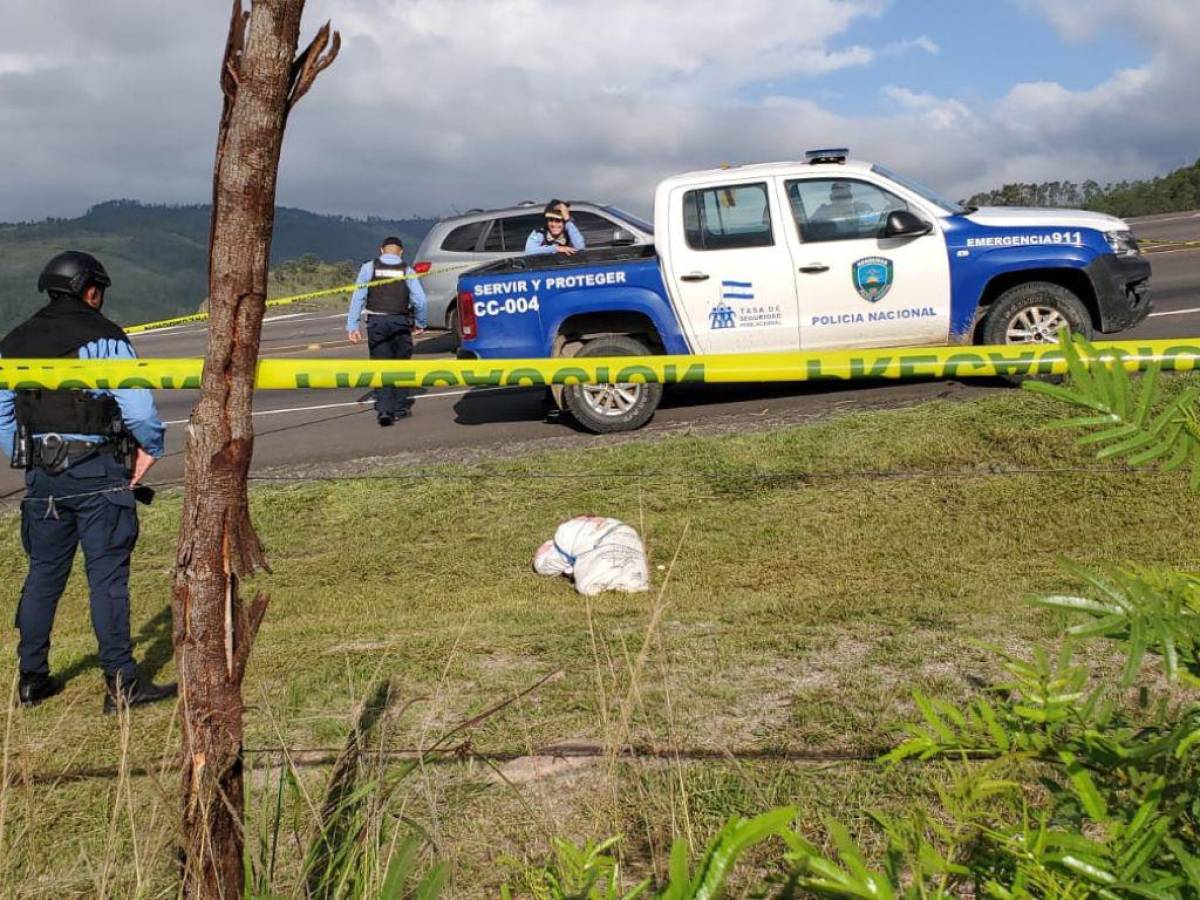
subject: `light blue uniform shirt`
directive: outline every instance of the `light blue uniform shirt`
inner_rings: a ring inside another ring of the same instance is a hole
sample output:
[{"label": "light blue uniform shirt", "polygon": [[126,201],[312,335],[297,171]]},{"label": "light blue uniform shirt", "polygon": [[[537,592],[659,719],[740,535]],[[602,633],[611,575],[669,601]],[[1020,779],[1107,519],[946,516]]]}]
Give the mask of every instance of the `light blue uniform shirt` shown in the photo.
[{"label": "light blue uniform shirt", "polygon": [[[156,458],[161,458],[165,451],[165,426],[159,417],[151,391],[147,389],[92,390],[95,396],[113,396],[119,406],[124,423],[143,450]],[[129,342],[105,338],[92,341],[80,347],[78,353],[80,359],[134,359],[137,355]],[[17,427],[15,412],[15,396],[12,390],[0,390],[0,447],[11,458]],[[63,434],[63,439],[100,442],[104,438],[99,435]]]},{"label": "light blue uniform shirt", "polygon": [[[346,326],[348,332],[358,330],[367,297],[368,289],[364,285],[373,280],[375,260],[368,260],[361,268],[356,282],[359,286],[352,295]],[[419,279],[411,277],[405,280],[409,288],[410,298],[414,316],[414,327],[418,329],[427,328],[427,299]],[[384,254],[378,259],[389,267],[403,265],[402,257],[394,254]]]},{"label": "light blue uniform shirt", "polygon": [[[545,233],[543,229],[535,229],[528,237],[524,251],[525,255],[539,255],[556,253],[556,244],[543,244],[543,237]],[[578,251],[586,250],[586,243],[580,231],[572,220],[567,220],[564,230],[571,247]]]}]

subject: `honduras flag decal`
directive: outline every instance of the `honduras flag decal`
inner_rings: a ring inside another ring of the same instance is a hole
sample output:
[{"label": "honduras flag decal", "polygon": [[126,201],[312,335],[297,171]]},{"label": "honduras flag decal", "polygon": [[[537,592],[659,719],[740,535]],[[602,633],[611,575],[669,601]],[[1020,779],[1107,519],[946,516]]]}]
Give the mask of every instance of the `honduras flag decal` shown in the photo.
[{"label": "honduras flag decal", "polygon": [[888,293],[893,282],[893,264],[891,260],[883,257],[867,257],[858,260],[852,264],[852,276],[857,292],[867,301],[873,303],[879,301]]}]

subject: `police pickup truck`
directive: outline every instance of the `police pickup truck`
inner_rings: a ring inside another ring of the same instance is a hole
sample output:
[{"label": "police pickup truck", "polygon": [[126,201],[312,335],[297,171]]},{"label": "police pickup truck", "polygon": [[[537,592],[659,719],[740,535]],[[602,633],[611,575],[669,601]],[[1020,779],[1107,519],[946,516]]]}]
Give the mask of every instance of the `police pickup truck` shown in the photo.
[{"label": "police pickup truck", "polygon": [[[460,356],[479,359],[763,352],[976,343],[1005,344],[1055,341],[1062,326],[1085,335],[1118,332],[1140,323],[1150,311],[1149,266],[1127,224],[1111,216],[1075,210],[965,207],[883,167],[848,159],[845,150],[810,151],[805,161],[730,167],[675,176],[662,181],[656,190],[654,246],[514,258],[477,268],[459,277]],[[585,428],[600,433],[636,429],[649,420],[663,395],[659,384],[570,385],[555,389],[555,399]]]}]

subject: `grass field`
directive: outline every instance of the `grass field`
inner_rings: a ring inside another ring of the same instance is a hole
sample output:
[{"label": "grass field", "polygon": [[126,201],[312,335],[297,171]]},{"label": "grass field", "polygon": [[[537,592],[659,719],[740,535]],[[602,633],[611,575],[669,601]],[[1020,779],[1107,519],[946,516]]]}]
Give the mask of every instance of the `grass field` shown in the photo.
[{"label": "grass field", "polygon": [[[662,872],[671,838],[684,836],[699,846],[727,816],[794,802],[814,836],[827,816],[861,825],[866,809],[924,804],[949,774],[938,765],[885,770],[863,759],[888,747],[911,708],[911,689],[955,699],[971,694],[997,673],[983,642],[1021,650],[1056,633],[1054,614],[1024,605],[1023,597],[1073,587],[1056,558],[1192,566],[1200,502],[1178,476],[1105,470],[1073,445],[1074,435],[1043,427],[1061,409],[1028,393],[1010,392],[971,402],[939,401],[900,411],[853,414],[806,427],[729,437],[675,437],[401,477],[255,486],[253,508],[275,572],[256,581],[274,598],[251,661],[246,687],[252,856],[276,804],[282,746],[288,747],[305,800],[284,802],[274,882],[282,894],[296,890],[299,852],[336,754],[364,697],[390,678],[395,700],[372,739],[374,748],[423,749],[456,725],[559,673],[448,742],[460,752],[383,768],[400,776],[380,803],[380,822],[400,816],[419,824],[454,870],[452,897],[491,897],[545,854],[550,834],[582,839],[622,834],[621,854],[631,876]],[[81,570],[60,605],[52,664],[71,678],[64,694],[34,711],[10,711],[0,725],[8,785],[0,800],[0,883],[11,897],[172,896],[176,723],[170,707],[137,711],[127,729],[100,715],[100,681]],[[559,521],[585,512],[616,516],[640,528],[651,554],[651,593],[580,598],[565,580],[534,576],[530,557]],[[159,678],[171,677],[168,596],[180,499],[166,494],[145,513],[133,584],[138,655]],[[12,518],[0,533],[0,577],[13,604],[25,567]],[[540,770],[530,755],[558,743],[600,748],[599,755],[563,757]],[[0,652],[0,680],[14,683],[14,633],[6,630]],[[643,751],[640,759],[605,755],[603,750],[628,743]]]}]

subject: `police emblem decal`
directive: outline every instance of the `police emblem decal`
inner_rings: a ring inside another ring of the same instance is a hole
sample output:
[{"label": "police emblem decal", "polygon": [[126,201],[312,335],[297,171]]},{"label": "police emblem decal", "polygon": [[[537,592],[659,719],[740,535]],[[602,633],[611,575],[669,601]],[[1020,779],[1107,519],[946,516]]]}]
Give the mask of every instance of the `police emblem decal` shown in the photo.
[{"label": "police emblem decal", "polygon": [[722,300],[710,310],[710,330],[735,328],[737,323],[735,310]]},{"label": "police emblem decal", "polygon": [[867,301],[873,303],[882,299],[889,291],[893,283],[894,268],[892,260],[882,257],[865,257],[852,263],[852,277],[857,292]]}]

